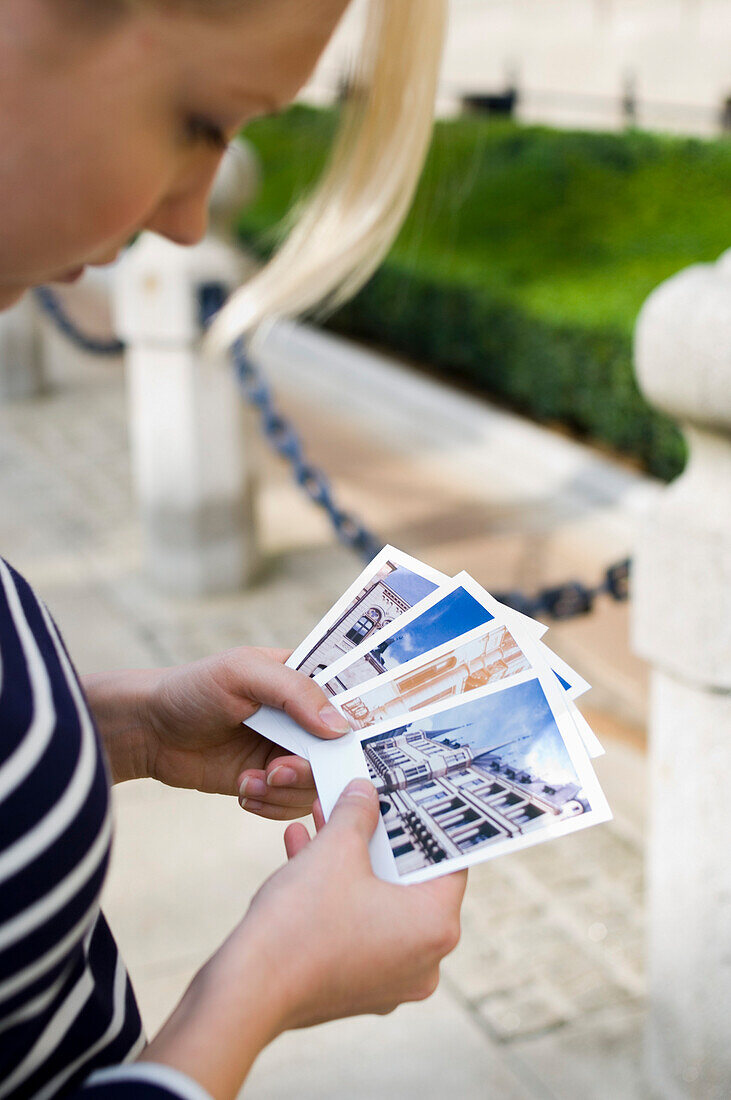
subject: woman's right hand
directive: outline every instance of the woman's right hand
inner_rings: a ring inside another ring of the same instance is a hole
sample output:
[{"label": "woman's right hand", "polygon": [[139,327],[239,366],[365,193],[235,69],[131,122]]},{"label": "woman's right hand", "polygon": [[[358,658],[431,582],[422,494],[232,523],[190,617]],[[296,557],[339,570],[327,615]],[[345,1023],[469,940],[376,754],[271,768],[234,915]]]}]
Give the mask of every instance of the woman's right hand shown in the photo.
[{"label": "woman's right hand", "polygon": [[460,908],[466,884],[466,872],[445,876],[417,886],[406,887],[383,882],[373,874],[367,847],[379,817],[378,799],[372,783],[357,779],[345,790],[326,825],[321,824],[317,836],[311,841],[303,824],[291,824],[284,837],[290,862],[263,885],[235,936],[265,936],[270,972],[282,974],[286,1027],[302,1027],[354,1014],[389,1012],[402,1002],[425,999],[437,988],[440,960],[457,946],[460,933]]},{"label": "woman's right hand", "polygon": [[311,841],[303,825],[290,825],[285,836],[289,862],[265,883],[253,900],[247,915],[197,976],[180,1006],[142,1057],[171,1064],[199,1081],[218,1100],[234,1098],[258,1052],[280,1032],[350,1015],[391,1012],[399,1003],[427,998],[437,987],[440,960],[458,944],[460,909],[467,872],[454,873],[413,887],[385,883],[374,876],[367,848],[380,814],[375,790],[369,782],[357,779],[344,791],[329,820]]}]

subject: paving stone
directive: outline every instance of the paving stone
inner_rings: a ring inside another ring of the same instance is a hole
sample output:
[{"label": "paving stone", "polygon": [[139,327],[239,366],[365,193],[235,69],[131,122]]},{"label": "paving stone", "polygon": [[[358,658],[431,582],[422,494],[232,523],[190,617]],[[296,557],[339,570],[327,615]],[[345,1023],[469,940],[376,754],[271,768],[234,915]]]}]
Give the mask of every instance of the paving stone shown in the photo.
[{"label": "paving stone", "polygon": [[607,979],[606,972],[596,967],[589,967],[576,980],[567,982],[562,975],[561,988],[572,1003],[573,1011],[572,1020],[586,1019],[590,1013],[602,1010],[609,1006],[624,1004],[637,1006],[640,1002],[638,998],[634,997],[621,986]]},{"label": "paving stone", "polygon": [[594,926],[601,925],[608,929],[615,925],[622,925],[628,920],[628,911],[631,907],[628,901],[608,890],[608,883],[597,877],[594,882],[582,887],[575,888],[572,892],[572,904],[576,915],[585,921],[588,930]]},{"label": "paving stone", "polygon": [[466,1100],[485,1100],[491,1096],[505,1100],[527,1100],[540,1095],[505,1058],[503,1048],[455,1006],[447,994],[441,991],[432,1000],[415,1005],[404,1005],[389,1017],[363,1017],[325,1025],[310,1032],[292,1032],[281,1037],[261,1055],[241,1096],[249,1100],[279,1100],[283,1097],[295,1097],[299,1100],[368,1100],[387,1096],[404,1100],[429,1100],[433,1097],[448,1096]]},{"label": "paving stone", "polygon": [[492,992],[500,992],[514,985],[516,981],[515,961],[510,956],[509,950],[501,949],[500,941],[486,943],[467,927],[463,931],[462,940],[456,951],[443,962],[442,971],[464,998],[474,1003]]},{"label": "paving stone", "polygon": [[643,1080],[642,1067],[642,1040],[644,1017],[641,1009],[621,1005],[608,1008],[599,1013],[594,1013],[547,1034],[534,1036],[514,1043],[511,1049],[522,1066],[540,1080],[552,1098],[583,1097],[589,1100],[647,1100],[649,1093]]},{"label": "paving stone", "polygon": [[508,909],[532,904],[531,899],[524,896],[514,884],[505,878],[500,869],[500,860],[474,866],[469,872],[469,884],[465,903],[467,911],[474,908],[477,914],[504,912]]},{"label": "paving stone", "polygon": [[554,986],[548,982],[542,982],[533,978],[510,989],[489,996],[479,1004],[478,1009],[481,1016],[490,1026],[499,1039],[506,1040],[556,1028],[572,1017],[572,1007],[559,996]]}]

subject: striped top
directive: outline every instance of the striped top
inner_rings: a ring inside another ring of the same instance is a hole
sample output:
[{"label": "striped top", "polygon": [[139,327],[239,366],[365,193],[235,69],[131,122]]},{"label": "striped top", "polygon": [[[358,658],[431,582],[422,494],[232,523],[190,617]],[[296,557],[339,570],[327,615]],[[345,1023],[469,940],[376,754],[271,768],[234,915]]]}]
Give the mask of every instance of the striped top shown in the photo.
[{"label": "striped top", "polygon": [[209,1095],[186,1076],[160,1064],[133,1062],[146,1043],[131,983],[98,903],[109,860],[112,827],[109,782],[100,740],[71,661],[49,613],[23,579],[0,558],[0,1100],[31,1097],[41,1100],[62,1096],[106,1100],[171,1097],[202,1100]]}]

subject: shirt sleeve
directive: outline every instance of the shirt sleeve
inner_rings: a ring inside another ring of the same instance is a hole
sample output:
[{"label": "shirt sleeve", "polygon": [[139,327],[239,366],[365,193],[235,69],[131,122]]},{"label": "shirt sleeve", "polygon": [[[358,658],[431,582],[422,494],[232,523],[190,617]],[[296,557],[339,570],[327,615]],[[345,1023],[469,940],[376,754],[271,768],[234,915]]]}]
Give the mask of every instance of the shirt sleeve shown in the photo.
[{"label": "shirt sleeve", "polygon": [[212,1100],[211,1095],[196,1082],[185,1074],[167,1065],[144,1061],[128,1063],[95,1071],[73,1092],[63,1100]]}]

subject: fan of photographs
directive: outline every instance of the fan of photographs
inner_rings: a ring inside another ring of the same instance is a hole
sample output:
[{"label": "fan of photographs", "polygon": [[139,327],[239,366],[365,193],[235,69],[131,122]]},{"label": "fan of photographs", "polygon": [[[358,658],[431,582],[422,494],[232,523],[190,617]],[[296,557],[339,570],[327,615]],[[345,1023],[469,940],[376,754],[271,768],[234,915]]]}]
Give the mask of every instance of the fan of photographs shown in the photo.
[{"label": "fan of photographs", "polygon": [[315,679],[350,725],[349,734],[329,742],[313,737],[280,712],[265,707],[246,723],[281,746],[310,760],[326,818],[351,778],[370,777],[378,792],[382,817],[371,844],[372,867],[381,878],[396,882],[417,882],[610,819],[611,813],[590,761],[604,751],[574,702],[590,685],[540,641],[547,627],[499,603],[465,572],[449,577],[389,545],[377,555],[289,658],[288,664]]}]

